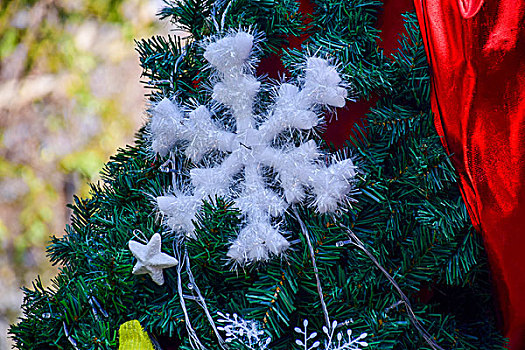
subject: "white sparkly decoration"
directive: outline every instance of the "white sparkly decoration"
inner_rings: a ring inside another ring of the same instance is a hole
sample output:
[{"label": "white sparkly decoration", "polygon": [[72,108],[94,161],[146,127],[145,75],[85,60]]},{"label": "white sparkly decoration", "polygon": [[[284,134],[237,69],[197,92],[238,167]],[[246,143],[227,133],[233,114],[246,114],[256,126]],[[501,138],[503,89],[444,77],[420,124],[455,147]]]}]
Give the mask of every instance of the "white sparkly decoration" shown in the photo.
[{"label": "white sparkly decoration", "polygon": [[346,338],[341,331],[335,335],[335,331],[338,326],[344,326],[339,324],[335,321],[333,321],[329,328],[323,325],[323,333],[325,333],[326,339],[322,346],[320,341],[315,339],[317,336],[317,331],[309,334],[307,329],[309,321],[304,319],[303,324],[304,329],[297,327],[293,330],[302,336],[301,339],[296,339],[295,343],[299,346],[306,350],[320,349],[327,350],[360,350],[364,347],[368,346],[368,342],[362,341],[367,337],[367,333],[361,333],[357,338],[352,338],[352,329],[347,329],[346,334]]},{"label": "white sparkly decoration", "polygon": [[217,312],[220,317],[217,321],[224,326],[216,327],[225,333],[226,339],[225,338],[226,343],[233,343],[235,342],[244,345],[249,350],[267,350],[268,346],[272,339],[260,328],[262,328],[258,322],[251,320],[245,320],[234,313],[232,317],[229,313],[223,314],[225,313]]},{"label": "white sparkly decoration", "polygon": [[[226,119],[212,118],[212,114],[206,106],[200,106],[185,115],[176,104],[167,99],[160,101],[152,112],[151,130],[153,151],[165,155],[176,145],[184,145],[186,156],[197,166],[190,171],[191,186],[183,185],[179,192],[157,198],[158,207],[173,230],[194,236],[193,221],[205,198],[220,196],[232,200],[246,218],[246,222],[227,254],[235,262],[241,265],[255,261],[263,261],[274,255],[279,255],[289,248],[289,243],[271,220],[281,217],[292,203],[307,203],[316,208],[320,214],[336,211],[352,189],[352,180],[355,175],[355,167],[350,159],[338,161],[333,157],[327,166],[317,145],[313,140],[299,143],[290,136],[285,138],[283,132],[294,130],[310,130],[319,124],[320,119],[316,107],[325,106],[344,107],[347,92],[336,69],[325,60],[313,57],[307,60],[302,86],[285,83],[275,87],[274,103],[266,115],[254,115],[253,106],[261,84],[251,72],[250,54],[253,48],[254,36],[245,32],[237,32],[207,45],[204,56],[219,77],[219,81],[214,85],[212,98],[229,109],[235,122],[235,132],[228,125]],[[207,166],[210,162],[200,160],[212,151],[226,156],[216,161],[217,166]],[[274,177],[269,174],[269,169],[273,169]],[[282,188],[279,192],[274,191],[276,187]],[[274,142],[279,135],[279,142]]]},{"label": "white sparkly decoration", "polygon": [[129,241],[129,248],[137,260],[137,262],[132,271],[133,274],[149,274],[154,282],[161,286],[164,282],[163,269],[175,266],[179,263],[175,258],[161,252],[161,234],[155,233],[146,245],[133,241]]}]

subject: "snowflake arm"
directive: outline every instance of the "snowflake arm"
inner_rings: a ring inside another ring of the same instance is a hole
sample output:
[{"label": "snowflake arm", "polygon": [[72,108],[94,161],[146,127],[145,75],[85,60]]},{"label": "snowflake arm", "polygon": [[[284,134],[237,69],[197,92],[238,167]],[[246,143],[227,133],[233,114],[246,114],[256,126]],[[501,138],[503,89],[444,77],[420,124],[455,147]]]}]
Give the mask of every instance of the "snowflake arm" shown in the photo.
[{"label": "snowflake arm", "polygon": [[165,98],[156,105],[152,112],[152,117],[149,129],[152,137],[152,143],[151,147],[153,152],[163,156],[167,155],[177,142],[187,130],[182,121],[183,116],[179,108],[168,99]]},{"label": "snowflake arm", "polygon": [[202,198],[196,196],[182,195],[183,194],[175,195],[170,194],[165,196],[160,196],[156,198],[158,209],[167,219],[167,225],[177,232],[183,232],[192,237],[195,238],[193,221],[195,220],[195,216],[202,204]]},{"label": "snowflake arm", "polygon": [[235,134],[220,129],[211,118],[211,114],[205,106],[200,106],[190,112],[188,118],[184,118],[182,113],[179,107],[168,99],[164,98],[157,105],[154,109],[150,130],[153,138],[152,147],[153,151],[163,156],[167,154],[178,142],[187,141],[186,154],[189,159],[195,162],[200,161],[203,155],[212,150],[216,149],[225,152],[231,151],[231,147]]},{"label": "snowflake arm", "polygon": [[194,187],[194,194],[202,199],[215,196],[222,196],[229,197],[231,192],[230,187],[234,176],[242,170],[242,163],[239,162],[236,154],[229,154],[220,166],[209,168],[195,168],[190,171],[191,182]]},{"label": "snowflake arm", "polygon": [[275,136],[288,129],[310,130],[319,124],[319,117],[311,109],[317,105],[323,105],[335,107],[344,107],[347,94],[347,90],[340,86],[342,80],[334,67],[330,66],[326,60],[314,57],[309,57],[306,63],[306,72],[305,81],[301,90],[295,85],[287,83],[282,84],[279,88],[273,112],[258,130],[262,132],[262,136],[265,141],[271,141]]},{"label": "snowflake arm", "polygon": [[186,151],[188,158],[196,162],[200,161],[203,155],[212,150],[219,150],[225,152],[231,152],[231,145],[235,137],[235,134],[219,129],[211,119],[211,114],[205,106],[199,106],[198,108],[189,113],[189,118],[185,122],[187,130],[184,136],[189,142]]},{"label": "snowflake arm", "polygon": [[284,131],[291,129],[309,130],[315,127],[319,124],[320,120],[316,113],[310,110],[312,106],[306,98],[305,94],[301,94],[298,87],[288,83],[284,83],[279,87],[273,112],[269,115],[267,120],[261,125],[259,129],[265,142],[270,142],[278,135]]},{"label": "snowflake arm", "polygon": [[339,207],[345,196],[348,193],[352,190],[353,186],[349,179],[353,179],[356,174],[355,167],[351,159],[346,159],[333,164],[328,167],[321,167],[313,176],[312,189],[315,199],[314,203],[318,211],[322,213],[334,212]]},{"label": "snowflake arm", "polygon": [[304,98],[314,104],[327,105],[335,107],[343,107],[346,101],[347,93],[346,89],[340,86],[342,80],[336,69],[323,59],[315,57],[310,57],[307,61],[305,82],[301,94],[307,95]]},{"label": "snowflake arm", "polygon": [[312,185],[314,179],[313,176],[316,172],[318,167],[316,163],[320,156],[320,153],[314,141],[310,140],[297,147],[282,151],[271,148],[264,149],[263,157],[263,161],[269,166],[275,169],[278,174],[277,179],[284,190],[285,199],[289,203],[298,203],[303,201],[306,197],[306,193],[305,188]]},{"label": "snowflake arm", "polygon": [[202,200],[210,197],[219,196],[229,197],[231,184],[233,175],[240,171],[239,163],[235,159],[235,154],[227,157],[223,163],[219,166],[214,168],[195,168],[190,171],[191,182],[194,188],[194,194],[190,195],[179,193],[175,195],[170,194],[157,197],[157,204],[161,213],[167,217],[167,223],[174,231],[183,232],[194,238],[194,227],[193,222],[196,218],[196,214],[200,209],[202,205]]}]

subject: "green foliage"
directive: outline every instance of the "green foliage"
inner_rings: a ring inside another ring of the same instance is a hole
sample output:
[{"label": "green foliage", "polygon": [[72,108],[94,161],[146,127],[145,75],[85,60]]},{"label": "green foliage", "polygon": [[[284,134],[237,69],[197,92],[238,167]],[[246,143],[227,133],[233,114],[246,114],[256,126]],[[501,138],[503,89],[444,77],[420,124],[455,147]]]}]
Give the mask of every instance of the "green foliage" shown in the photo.
[{"label": "green foliage", "polygon": [[[301,207],[296,208],[310,238],[329,316],[358,332],[368,332],[369,349],[428,349],[396,290],[367,254],[350,243],[347,228],[351,229],[409,299],[416,318],[440,346],[447,349],[503,349],[503,340],[496,328],[490,304],[491,296],[486,262],[480,238],[473,230],[459,193],[453,168],[433,127],[429,103],[429,79],[424,52],[414,14],[405,15],[407,33],[401,41],[401,49],[391,57],[384,57],[376,43],[378,32],[374,27],[380,7],[377,1],[356,0],[352,1],[319,0],[308,31],[312,34],[303,49],[336,58],[357,96],[364,98],[373,93],[379,95],[379,101],[366,118],[366,126],[357,126],[348,144],[360,168],[357,203],[334,216],[321,215]],[[20,349],[30,349],[37,345],[52,348],[71,348],[65,329],[79,348],[116,348],[116,334],[120,323],[137,318],[154,339],[168,337],[182,349],[191,349],[186,322],[178,291],[181,287],[191,325],[207,348],[219,349],[213,331],[198,302],[196,288],[200,290],[213,317],[217,320],[217,312],[237,313],[246,319],[257,320],[272,338],[271,349],[296,349],[294,329],[306,318],[318,333],[325,323],[312,259],[305,234],[298,219],[290,212],[282,224],[292,245],[286,257],[240,270],[228,265],[226,253],[241,221],[239,213],[230,203],[220,198],[209,198],[196,221],[196,239],[189,239],[182,247],[181,286],[177,281],[177,268],[165,270],[166,284],[158,287],[149,278],[131,275],[133,259],[126,245],[137,229],[149,236],[163,229],[155,219],[149,195],[159,194],[172,184],[170,176],[158,170],[162,161],[148,154],[144,134],[139,133],[137,145],[121,151],[105,166],[103,186],[93,186],[91,200],[77,200],[73,206],[75,218],[65,238],[54,238],[49,250],[51,260],[64,266],[52,289],[44,289],[36,283],[33,290],[26,290],[23,320],[11,330]],[[224,18],[224,29],[251,26],[268,34],[264,56],[285,42],[284,36],[300,30],[301,23],[285,20],[296,14],[297,5],[291,1],[219,2],[186,0],[167,4],[160,16],[171,18],[189,31],[193,41],[218,32],[210,17]],[[177,39],[157,37],[137,43],[144,72],[153,91],[153,97],[178,93],[181,98],[206,99],[198,94],[199,79],[204,79],[203,62],[197,57],[198,45],[190,44],[185,50]],[[294,73],[294,64],[303,60],[298,50],[288,50],[281,55],[286,66]],[[172,255],[179,245],[175,237],[165,231],[162,250]],[[188,166],[180,155],[181,165]]]},{"label": "green foliage", "polygon": [[276,52],[287,42],[286,37],[297,35],[304,27],[296,14],[299,5],[293,0],[278,1],[274,0],[236,0],[228,2],[211,0],[189,0],[170,3],[159,12],[160,18],[170,18],[173,23],[186,31],[189,35],[186,39],[188,45],[183,48],[180,38],[171,36],[147,38],[137,42],[137,50],[139,54],[144,76],[148,77],[147,86],[154,90],[151,97],[154,101],[159,96],[171,96],[176,92],[181,99],[189,97],[199,100],[204,99],[200,94],[202,87],[201,82],[206,80],[208,71],[203,69],[205,63],[196,57],[201,51],[198,42],[208,36],[222,34],[229,29],[246,28],[256,29],[258,33],[264,33],[265,40],[262,44],[263,55]]},{"label": "green foliage", "polygon": [[[72,223],[67,228],[67,234],[61,238],[53,237],[49,250],[51,262],[62,265],[60,273],[54,280],[52,288],[44,289],[38,282],[33,285],[34,291],[27,291],[23,307],[27,319],[12,330],[18,347],[22,349],[47,348],[72,348],[65,331],[80,348],[116,348],[118,327],[130,317],[140,319],[147,317],[148,313],[157,315],[158,303],[169,303],[170,295],[166,287],[150,286],[145,278],[136,279],[129,273],[132,266],[132,257],[127,245],[133,231],[151,232],[158,228],[152,215],[153,207],[147,193],[159,193],[166,184],[166,179],[158,176],[157,170],[161,163],[150,160],[144,152],[144,147],[140,142],[136,148],[129,147],[112,158],[103,172],[104,186],[92,186],[92,199],[81,200],[77,198],[71,207],[73,211]],[[168,245],[171,239],[164,239]],[[131,305],[138,308],[133,311]]]}]

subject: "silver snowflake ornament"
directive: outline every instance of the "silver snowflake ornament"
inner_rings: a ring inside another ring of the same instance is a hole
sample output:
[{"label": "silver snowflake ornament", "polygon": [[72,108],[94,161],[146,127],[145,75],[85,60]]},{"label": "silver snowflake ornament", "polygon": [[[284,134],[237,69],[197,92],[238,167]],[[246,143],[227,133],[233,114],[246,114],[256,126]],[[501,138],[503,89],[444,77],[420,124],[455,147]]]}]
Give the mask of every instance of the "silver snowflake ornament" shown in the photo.
[{"label": "silver snowflake ornament", "polygon": [[134,256],[138,260],[132,271],[133,274],[149,274],[154,282],[161,286],[164,282],[163,269],[175,266],[179,263],[175,258],[167,254],[161,252],[161,234],[155,233],[147,244],[142,244],[135,241],[129,241],[129,248]]},{"label": "silver snowflake ornament", "polygon": [[[191,184],[180,184],[173,193],[157,198],[158,208],[172,229],[194,237],[194,218],[204,199],[220,196],[232,200],[245,218],[245,223],[229,250],[228,255],[233,261],[241,265],[256,261],[266,260],[273,255],[280,255],[290,247],[276,223],[292,204],[300,203],[312,206],[320,213],[335,212],[353,188],[352,181],[356,173],[352,159],[340,160],[324,155],[313,140],[305,140],[304,134],[298,139],[290,136],[294,130],[310,131],[320,123],[319,106],[343,107],[347,92],[337,71],[324,59],[313,57],[307,59],[302,84],[283,83],[265,91],[253,73],[254,63],[249,59],[255,42],[252,34],[240,31],[206,45],[204,56],[219,79],[213,87],[212,99],[227,108],[232,116],[214,116],[208,107],[202,105],[185,114],[177,104],[165,98],[153,108],[150,127],[152,151],[166,156],[175,146],[180,146],[194,166],[190,172]],[[253,108],[259,93],[270,93],[274,91],[273,103],[267,112],[256,115]],[[205,161],[209,154],[218,154],[213,162]]]}]

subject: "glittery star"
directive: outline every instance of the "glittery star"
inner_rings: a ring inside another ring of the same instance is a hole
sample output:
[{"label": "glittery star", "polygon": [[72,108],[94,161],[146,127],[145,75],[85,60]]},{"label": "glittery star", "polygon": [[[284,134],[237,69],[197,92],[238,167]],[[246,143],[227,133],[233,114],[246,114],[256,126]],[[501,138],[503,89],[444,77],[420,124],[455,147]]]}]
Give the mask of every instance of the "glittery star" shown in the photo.
[{"label": "glittery star", "polygon": [[137,262],[132,271],[133,274],[149,274],[154,282],[161,286],[164,282],[163,269],[166,268],[172,267],[178,264],[177,259],[161,252],[161,234],[155,233],[146,245],[133,241],[129,241],[129,248],[137,260]]}]

